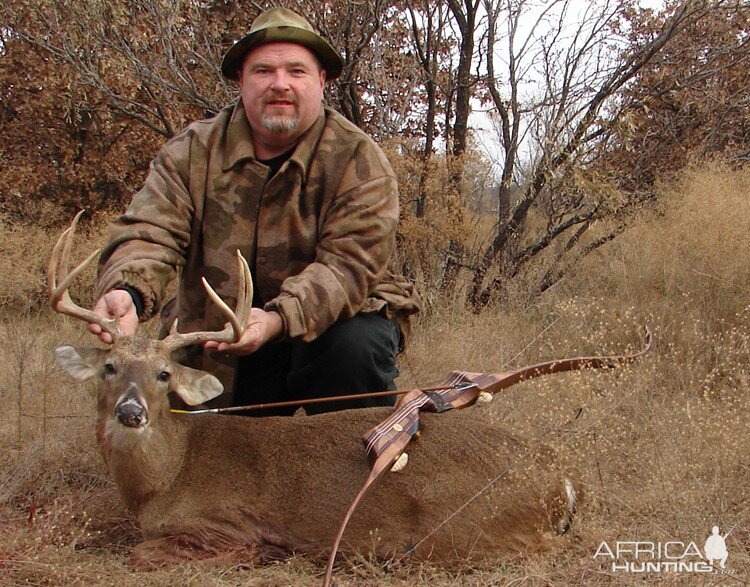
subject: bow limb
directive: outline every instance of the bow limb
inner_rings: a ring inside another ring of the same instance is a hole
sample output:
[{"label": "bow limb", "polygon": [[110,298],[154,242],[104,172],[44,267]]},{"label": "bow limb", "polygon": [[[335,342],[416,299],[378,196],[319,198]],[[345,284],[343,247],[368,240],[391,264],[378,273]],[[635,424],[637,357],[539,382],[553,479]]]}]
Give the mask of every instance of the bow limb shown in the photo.
[{"label": "bow limb", "polygon": [[[510,387],[516,383],[544,375],[584,369],[613,368],[619,365],[630,364],[650,351],[653,340],[652,330],[646,326],[646,338],[644,346],[640,351],[629,355],[595,356],[576,357],[544,362],[512,371],[498,374],[475,373],[455,371],[448,377],[462,376],[462,381],[476,386],[477,393],[486,392],[493,394]],[[458,406],[454,404],[454,408],[465,407],[469,404]]]},{"label": "bow limb", "polygon": [[360,490],[351,504],[340,526],[331,551],[327,564],[323,587],[329,587],[333,570],[333,566],[339,545],[348,522],[357,506],[369,488],[383,473],[382,471],[376,473],[374,468],[370,474],[365,483]]},{"label": "bow limb", "polygon": [[420,407],[425,401],[416,390],[408,394],[412,398],[402,403],[397,411],[383,423],[370,431],[363,438],[371,465],[371,471],[364,484],[352,502],[340,526],[329,556],[323,586],[329,587],[333,570],[334,561],[345,529],[356,508],[368,490],[374,483],[388,472],[403,452],[413,436],[418,430],[419,421],[418,416]]}]

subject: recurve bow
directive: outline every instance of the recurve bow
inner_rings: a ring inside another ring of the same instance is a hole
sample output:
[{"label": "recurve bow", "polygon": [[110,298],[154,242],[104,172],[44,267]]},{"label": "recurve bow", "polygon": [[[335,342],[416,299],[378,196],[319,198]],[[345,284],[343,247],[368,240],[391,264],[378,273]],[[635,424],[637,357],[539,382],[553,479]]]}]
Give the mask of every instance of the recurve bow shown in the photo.
[{"label": "recurve bow", "polygon": [[482,393],[495,394],[517,383],[543,375],[583,369],[613,368],[618,365],[629,364],[650,351],[653,339],[651,329],[646,326],[646,339],[644,347],[634,354],[626,355],[576,357],[549,361],[498,374],[475,373],[463,371],[452,371],[442,384],[432,388],[412,390],[402,397],[392,415],[383,422],[366,433],[363,437],[367,456],[370,463],[370,474],[354,499],[341,523],[329,556],[323,587],[329,587],[335,558],[346,527],[354,511],[370,487],[390,470],[405,450],[411,440],[419,430],[419,411],[440,413],[454,409],[461,409],[475,404]]}]

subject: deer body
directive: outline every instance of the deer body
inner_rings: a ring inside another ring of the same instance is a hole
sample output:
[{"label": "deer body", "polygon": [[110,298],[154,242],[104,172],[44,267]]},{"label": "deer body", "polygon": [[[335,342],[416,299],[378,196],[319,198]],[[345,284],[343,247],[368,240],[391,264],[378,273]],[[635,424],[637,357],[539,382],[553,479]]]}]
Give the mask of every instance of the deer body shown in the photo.
[{"label": "deer body", "polygon": [[[213,415],[181,416],[163,412],[147,434],[134,430],[115,430],[120,424],[109,414],[100,414],[100,428],[117,431],[100,439],[100,449],[124,500],[136,516],[146,542],[135,552],[137,561],[160,563],[179,556],[210,556],[242,547],[254,547],[262,558],[264,550],[323,554],[330,546],[345,511],[370,471],[361,440],[362,433],[388,417],[387,407],[292,418],[253,418]],[[487,407],[451,413],[422,415],[422,435],[410,451],[410,464],[403,472],[387,475],[364,500],[348,526],[342,551],[363,554],[372,551],[381,558],[404,554],[408,545],[422,538],[498,473],[516,464],[526,447],[520,440],[494,420]],[[530,469],[525,462],[487,496],[454,520],[414,555],[450,561],[502,552],[543,548],[553,532],[569,514],[563,476],[549,460],[550,471],[534,464],[534,484],[517,480],[519,471]],[[190,542],[190,552],[174,546]]]}]

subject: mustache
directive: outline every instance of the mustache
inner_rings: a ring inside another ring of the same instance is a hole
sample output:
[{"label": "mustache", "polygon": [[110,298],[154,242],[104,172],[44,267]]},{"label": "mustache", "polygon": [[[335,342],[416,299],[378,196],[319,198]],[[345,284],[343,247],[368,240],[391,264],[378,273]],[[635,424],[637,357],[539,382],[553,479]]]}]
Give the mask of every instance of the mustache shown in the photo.
[{"label": "mustache", "polygon": [[290,102],[293,106],[298,106],[298,100],[295,95],[277,94],[272,94],[267,96],[262,99],[262,105],[266,105],[270,103],[278,100],[282,100]]}]

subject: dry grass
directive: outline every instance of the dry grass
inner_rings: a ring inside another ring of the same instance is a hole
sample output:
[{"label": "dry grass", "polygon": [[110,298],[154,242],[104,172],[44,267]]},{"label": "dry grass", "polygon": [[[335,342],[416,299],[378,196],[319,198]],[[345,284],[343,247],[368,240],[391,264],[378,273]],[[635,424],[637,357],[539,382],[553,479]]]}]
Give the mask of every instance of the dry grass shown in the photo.
[{"label": "dry grass", "polygon": [[[48,220],[57,220],[61,214],[60,210],[54,211],[41,208],[38,212],[39,223],[35,225],[14,225],[5,217],[0,215],[0,285],[0,313],[13,315],[31,311],[46,303],[46,281],[45,274],[52,247],[61,230],[58,225],[48,225]],[[109,221],[113,218],[112,214],[99,213],[94,219],[85,218],[83,224],[79,227],[73,251],[81,259],[81,251],[90,252],[103,242],[103,233]],[[73,292],[81,302],[91,301],[91,288],[74,286]],[[89,272],[93,276],[93,268]]]},{"label": "dry grass", "polygon": [[[632,351],[642,343],[641,325],[651,323],[657,340],[652,354],[635,365],[612,372],[577,372],[518,384],[484,410],[535,441],[552,444],[579,464],[590,497],[572,531],[569,548],[561,552],[491,561],[477,567],[448,571],[417,564],[388,573],[367,559],[342,561],[336,576],[340,585],[485,585],[642,584],[644,576],[612,572],[608,565],[592,559],[600,543],[626,540],[695,542],[701,550],[713,524],[725,531],[736,525],[728,541],[730,575],[700,576],[688,573],[650,573],[645,580],[665,585],[740,584],[750,580],[750,300],[750,173],[715,167],[689,173],[680,184],[662,188],[669,193],[669,206],[587,260],[584,271],[560,284],[532,307],[492,309],[476,317],[456,307],[439,307],[421,323],[402,364],[402,387],[439,381],[451,369],[498,371],[563,355]],[[323,569],[302,557],[259,569],[186,565],[169,571],[131,572],[127,553],[139,539],[136,526],[121,505],[93,447],[93,400],[89,389],[71,385],[50,363],[51,351],[58,343],[85,340],[80,326],[63,318],[5,313],[0,331],[0,343],[6,359],[0,369],[0,408],[7,417],[0,429],[0,583],[16,585],[100,584],[105,585],[319,585]],[[37,247],[48,248],[48,238]]]}]

